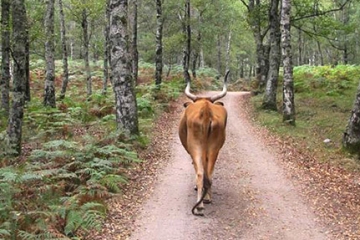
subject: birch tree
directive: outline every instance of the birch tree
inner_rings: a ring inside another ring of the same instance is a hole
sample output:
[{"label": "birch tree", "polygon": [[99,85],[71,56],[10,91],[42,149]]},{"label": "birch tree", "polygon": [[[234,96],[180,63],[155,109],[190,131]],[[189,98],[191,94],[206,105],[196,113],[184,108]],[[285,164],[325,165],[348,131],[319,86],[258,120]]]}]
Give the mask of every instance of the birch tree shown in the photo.
[{"label": "birch tree", "polygon": [[60,96],[60,99],[63,99],[65,96],[69,79],[68,62],[68,56],[67,43],[66,30],[65,23],[65,19],[62,0],[58,0],[59,7],[60,23],[60,33],[62,49],[63,72],[62,79],[62,84]]},{"label": "birch tree", "polygon": [[46,36],[45,48],[46,70],[45,78],[44,101],[44,106],[56,107],[55,92],[55,83],[54,85],[55,77],[55,63],[54,54],[55,50],[54,45],[54,24],[55,0],[48,0],[47,3],[47,10],[46,10],[44,23]]},{"label": "birch tree", "polygon": [[265,93],[262,105],[262,109],[277,110],[277,104],[276,100],[278,81],[280,62],[280,58],[281,54],[280,49],[281,34],[280,30],[279,11],[278,9],[279,5],[279,0],[271,0],[271,6],[269,11],[270,31],[270,49],[269,62],[270,62],[266,85]]},{"label": "birch tree", "polygon": [[163,35],[162,37],[163,31],[163,25],[162,4],[162,0],[156,0],[156,14],[157,22],[156,39],[156,43],[155,64],[155,80],[156,86],[159,90],[162,81],[163,63],[163,46],[162,41]]},{"label": "birch tree", "polygon": [[106,0],[105,19],[106,19],[105,23],[104,34],[104,51],[103,70],[103,87],[102,94],[105,95],[107,94],[107,85],[109,77],[109,67],[110,57],[110,48],[109,50],[110,45],[109,41],[110,21],[110,0]]},{"label": "birch tree", "polygon": [[136,98],[135,97],[132,77],[131,72],[131,64],[129,64],[129,51],[128,47],[129,45],[128,22],[128,0],[110,0],[110,33],[111,55],[111,65],[113,88],[115,94],[116,116],[117,126],[119,130],[123,130],[128,134],[138,134],[138,122]]},{"label": "birch tree", "polygon": [[256,75],[260,90],[263,89],[266,84],[266,80],[268,71],[268,68],[266,68],[266,58],[265,53],[266,49],[264,46],[263,41],[267,33],[268,29],[262,25],[265,20],[261,11],[262,5],[260,0],[248,0],[248,4],[245,0],[240,0],[247,9],[248,15],[247,21],[251,28],[255,42],[256,46]]},{"label": "birch tree", "polygon": [[1,50],[2,54],[1,63],[0,90],[1,92],[1,101],[0,110],[2,109],[7,117],[9,114],[9,110],[10,106],[9,104],[10,98],[9,100],[10,76],[10,20],[10,0],[1,0],[1,42],[2,40]]},{"label": "birch tree", "polygon": [[360,154],[360,150],[359,152],[360,146],[360,83],[359,83],[352,110],[345,131],[343,135],[343,146],[350,152]]},{"label": "birch tree", "polygon": [[133,3],[133,8],[132,31],[132,73],[134,81],[137,85],[138,79],[139,57],[138,48],[138,26],[137,28],[138,22],[138,0],[134,0]]},{"label": "birch tree", "polygon": [[19,156],[21,153],[21,149],[22,129],[24,109],[25,84],[26,80],[25,68],[26,60],[25,51],[25,47],[27,39],[26,36],[27,22],[26,11],[25,7],[24,0],[12,0],[11,10],[12,16],[13,41],[12,50],[12,55],[14,63],[13,72],[13,80],[12,93],[13,93],[8,124],[7,133],[9,137],[12,150],[14,150]]},{"label": "birch tree", "polygon": [[295,125],[295,108],[294,99],[293,68],[291,48],[290,20],[291,12],[291,0],[282,0],[281,21],[281,40],[282,46],[283,68],[284,75],[283,90],[283,121],[287,122],[292,125]]},{"label": "birch tree", "polygon": [[86,83],[87,95],[89,98],[92,94],[92,83],[90,67],[89,60],[89,40],[90,42],[88,28],[89,28],[88,23],[88,16],[89,14],[86,8],[85,7],[82,11],[82,23],[81,23],[83,34],[83,38],[84,58],[86,77]]},{"label": "birch tree", "polygon": [[191,35],[190,16],[190,0],[186,0],[184,17],[179,20],[182,20],[183,33],[185,37],[185,43],[183,55],[183,71],[185,82],[190,82],[191,80],[189,72],[190,57],[191,49]]}]

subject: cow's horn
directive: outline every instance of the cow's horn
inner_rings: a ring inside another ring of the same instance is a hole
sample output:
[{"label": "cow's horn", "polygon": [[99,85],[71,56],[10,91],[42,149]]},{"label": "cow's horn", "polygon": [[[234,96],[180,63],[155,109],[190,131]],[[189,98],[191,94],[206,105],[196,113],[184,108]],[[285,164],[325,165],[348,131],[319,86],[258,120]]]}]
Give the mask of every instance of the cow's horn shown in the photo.
[{"label": "cow's horn", "polygon": [[228,70],[225,75],[224,82],[224,84],[222,92],[214,96],[213,96],[210,98],[211,102],[215,102],[216,100],[220,99],[226,95],[227,91],[227,84],[228,76],[230,72],[229,70]]},{"label": "cow's horn", "polygon": [[194,101],[197,99],[197,96],[193,95],[195,94],[190,93],[190,82],[187,82],[187,85],[185,91],[186,96],[190,99]]}]

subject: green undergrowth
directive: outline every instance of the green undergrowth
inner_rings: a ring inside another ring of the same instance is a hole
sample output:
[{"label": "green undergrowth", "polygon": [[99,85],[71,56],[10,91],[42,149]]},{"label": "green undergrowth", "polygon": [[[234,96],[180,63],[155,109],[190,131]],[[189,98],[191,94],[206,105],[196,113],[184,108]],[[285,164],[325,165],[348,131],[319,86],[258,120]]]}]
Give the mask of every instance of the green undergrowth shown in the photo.
[{"label": "green undergrowth", "polygon": [[[33,79],[31,89],[32,98],[31,102],[27,103],[24,112],[22,157],[12,158],[7,155],[9,141],[6,138],[6,119],[0,118],[0,156],[1,160],[0,177],[0,239],[85,239],[89,238],[90,231],[100,229],[107,212],[106,199],[115,195],[122,194],[122,186],[128,183],[126,174],[135,164],[139,164],[142,160],[138,158],[138,151],[146,147],[150,142],[153,123],[162,112],[167,110],[169,104],[183,92],[184,82],[181,76],[175,75],[164,80],[159,90],[154,85],[154,80],[142,83],[136,87],[140,135],[128,137],[116,128],[114,104],[114,96],[110,83],[106,96],[102,92],[102,78],[99,64],[92,65],[93,81],[93,93],[91,98],[87,98],[85,81],[79,64],[75,60],[70,66],[72,78],[70,80],[66,96],[63,100],[57,100],[57,108],[45,108],[42,103],[42,86],[44,81],[41,68],[43,62],[39,61],[32,64],[32,73]],[[56,89],[60,89],[61,83],[59,75],[56,81]]]},{"label": "green undergrowth", "polygon": [[349,119],[357,88],[359,81],[360,67],[356,66],[341,65],[333,68],[330,66],[312,67],[308,66],[294,67],[294,74],[295,103],[296,113],[296,128],[282,122],[282,82],[279,83],[278,100],[278,112],[268,111],[261,110],[262,98],[261,94],[252,98],[252,102],[256,108],[255,116],[257,121],[262,125],[281,136],[285,140],[290,138],[301,148],[311,151],[321,162],[331,163],[342,166],[350,170],[360,170],[360,166],[357,160],[342,149],[342,137]]}]

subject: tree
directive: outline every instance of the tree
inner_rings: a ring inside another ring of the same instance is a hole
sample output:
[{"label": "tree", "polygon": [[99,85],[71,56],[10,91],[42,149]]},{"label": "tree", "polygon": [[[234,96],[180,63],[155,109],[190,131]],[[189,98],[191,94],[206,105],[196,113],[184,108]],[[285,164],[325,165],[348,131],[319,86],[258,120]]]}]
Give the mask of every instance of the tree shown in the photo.
[{"label": "tree", "polygon": [[162,0],[156,0],[156,15],[157,21],[156,40],[156,44],[155,65],[155,81],[157,89],[160,89],[161,81],[162,83],[163,62],[163,46],[162,42],[163,34],[163,26],[162,5]]},{"label": "tree", "polygon": [[280,45],[281,37],[279,16],[279,12],[278,8],[279,4],[279,0],[271,0],[271,6],[269,11],[270,33],[270,53],[269,60],[270,64],[267,79],[265,92],[264,99],[262,105],[262,109],[277,110],[276,96],[277,90],[279,72],[281,52],[280,54]]},{"label": "tree", "polygon": [[30,49],[29,34],[28,27],[26,30],[26,36],[25,53],[25,74],[26,78],[25,87],[25,93],[24,100],[28,102],[31,100],[30,87]]},{"label": "tree", "polygon": [[107,0],[106,3],[105,15],[106,23],[105,21],[104,36],[104,51],[103,70],[103,90],[102,92],[105,96],[107,92],[107,85],[109,77],[109,70],[108,66],[110,61],[110,51],[109,34],[110,26],[109,28],[110,20],[110,13],[109,9],[110,5],[110,0]]},{"label": "tree", "polygon": [[360,83],[359,83],[352,110],[346,129],[343,135],[343,146],[350,152],[360,154],[360,150],[359,152],[360,146]]},{"label": "tree", "polygon": [[132,28],[132,73],[134,81],[137,85],[138,79],[138,69],[139,61],[138,42],[138,26],[137,28],[138,22],[138,2],[139,1],[135,0],[133,2],[133,9]]},{"label": "tree", "polygon": [[63,72],[62,79],[62,86],[60,95],[59,99],[63,99],[65,96],[69,79],[68,62],[68,56],[67,43],[66,30],[65,23],[65,19],[62,0],[58,0],[59,7],[60,23],[60,31],[62,50]]},{"label": "tree", "polygon": [[183,33],[185,37],[185,43],[183,55],[183,71],[185,82],[190,82],[191,80],[189,72],[190,55],[191,51],[191,35],[190,16],[190,0],[186,0],[185,5],[184,17],[180,16],[180,20],[182,20]]},{"label": "tree", "polygon": [[85,7],[82,11],[82,22],[81,24],[83,32],[83,40],[84,58],[85,66],[87,89],[87,95],[89,98],[92,94],[92,84],[90,68],[89,59],[89,42],[88,23],[88,12],[86,8]]},{"label": "tree", "polygon": [[262,4],[260,0],[249,0],[249,3],[246,3],[245,0],[240,1],[246,6],[248,14],[247,21],[251,28],[255,42],[256,46],[256,74],[258,85],[261,90],[266,84],[268,69],[266,65],[267,52],[263,42],[266,35],[268,31],[268,26],[264,27],[264,22],[266,22],[266,26],[268,24],[264,18],[265,15],[263,10],[267,7]]},{"label": "tree", "polygon": [[123,130],[128,134],[138,134],[138,126],[137,107],[132,78],[129,60],[129,52],[128,45],[129,41],[128,26],[128,18],[127,14],[128,8],[128,0],[111,0],[110,5],[110,14],[111,18],[110,25],[111,60],[111,65],[113,88],[115,94],[116,114],[116,118],[118,129]]},{"label": "tree", "polygon": [[228,36],[227,46],[226,53],[226,60],[225,67],[226,71],[225,72],[231,71],[230,70],[230,54],[231,50],[230,52],[231,48],[231,35],[232,33],[230,29]]},{"label": "tree", "polygon": [[[90,65],[90,46],[97,46],[97,39],[101,39],[103,35],[99,35],[94,39],[92,37],[94,32],[96,33],[97,29],[96,28],[97,24],[103,28],[105,26],[106,20],[104,22],[104,13],[106,5],[102,1],[94,0],[81,1],[75,0],[68,0],[69,17],[74,21],[73,26],[70,30],[76,31],[68,34],[74,36],[82,36],[78,38],[69,37],[70,43],[73,47],[71,48],[71,52],[75,49],[75,43],[78,43],[77,50],[79,53],[79,57],[84,60],[85,70],[85,76],[87,96],[90,97],[92,94],[92,79]],[[96,59],[97,54],[96,47],[92,49],[94,54],[94,59]],[[73,54],[70,55],[74,58]],[[82,41],[78,41],[79,38]]]},{"label": "tree", "polygon": [[24,108],[25,80],[26,82],[25,68],[26,60],[25,51],[25,47],[27,39],[26,28],[27,30],[27,22],[26,11],[25,7],[24,0],[12,0],[12,10],[11,8],[12,16],[13,42],[12,50],[13,50],[12,54],[14,63],[13,74],[13,82],[12,91],[13,93],[9,118],[7,132],[10,142],[12,149],[17,152],[17,156],[21,154],[21,148],[22,128]]},{"label": "tree", "polygon": [[293,71],[292,57],[291,48],[290,18],[291,14],[291,0],[282,0],[281,19],[281,38],[282,46],[283,68],[284,75],[283,90],[283,121],[290,123],[291,125],[295,125],[295,106],[294,102]]},{"label": "tree", "polygon": [[46,70],[45,82],[44,103],[45,106],[56,107],[55,92],[55,66],[54,51],[55,53],[54,44],[54,24],[55,0],[47,0],[47,8],[45,16],[45,23],[44,21],[46,36],[45,48]]},{"label": "tree", "polygon": [[10,20],[10,0],[1,0],[1,30],[2,28],[1,35],[2,43],[1,48],[2,56],[1,65],[2,63],[1,70],[0,84],[1,96],[1,101],[0,110],[3,109],[6,117],[9,115],[9,107],[10,109],[9,100],[10,76]]}]

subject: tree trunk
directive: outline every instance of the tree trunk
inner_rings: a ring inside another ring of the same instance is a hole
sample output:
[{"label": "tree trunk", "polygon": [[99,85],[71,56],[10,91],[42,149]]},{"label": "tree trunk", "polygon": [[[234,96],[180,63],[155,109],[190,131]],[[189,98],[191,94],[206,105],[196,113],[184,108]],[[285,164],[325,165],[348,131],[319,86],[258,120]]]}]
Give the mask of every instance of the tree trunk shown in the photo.
[{"label": "tree trunk", "polygon": [[271,48],[269,44],[263,44],[262,47],[263,47],[262,58],[261,75],[261,79],[260,83],[259,90],[263,91],[264,87],[265,87],[268,74],[270,66],[270,52]]},{"label": "tree trunk", "polygon": [[239,71],[238,75],[240,78],[244,78],[244,59],[240,56],[238,56],[238,65]]},{"label": "tree trunk", "polygon": [[183,71],[185,82],[190,82],[191,80],[191,78],[189,72],[190,55],[191,51],[191,36],[190,17],[190,0],[186,0],[185,7],[185,14],[184,18],[182,22],[183,26],[183,31],[186,38],[185,47],[184,45],[183,64]]},{"label": "tree trunk", "polygon": [[69,79],[68,62],[67,40],[66,34],[65,19],[64,15],[63,8],[62,0],[59,0],[59,4],[60,24],[60,32],[62,48],[62,57],[63,67],[62,84],[60,96],[60,99],[64,99],[66,92]]},{"label": "tree trunk", "polygon": [[301,29],[298,29],[298,66],[301,66],[303,63],[303,48],[302,37],[302,33]]},{"label": "tree trunk", "polygon": [[26,37],[25,54],[26,59],[25,64],[25,72],[26,78],[25,89],[25,93],[24,100],[28,102],[32,101],[31,100],[30,83],[30,48],[29,35],[29,31],[27,28],[26,33]]},{"label": "tree trunk", "polygon": [[157,22],[156,39],[156,43],[155,64],[156,65],[155,72],[155,80],[156,88],[159,89],[162,82],[163,62],[163,48],[162,41],[163,35],[162,37],[163,27],[163,21],[161,0],[156,0],[156,16]]},{"label": "tree trunk", "polygon": [[134,6],[133,13],[133,24],[132,30],[133,28],[132,39],[132,73],[135,84],[139,83],[138,82],[138,71],[139,61],[138,44],[137,46],[138,38],[138,27],[137,29],[138,21],[138,1],[136,0],[133,1]]},{"label": "tree trunk", "polygon": [[218,33],[217,38],[217,69],[219,74],[221,74],[221,70],[222,66],[221,61],[221,37]]},{"label": "tree trunk", "polygon": [[324,59],[323,54],[321,49],[321,45],[319,41],[315,41],[317,42],[318,52],[319,50],[320,65],[323,66],[324,66]]},{"label": "tree trunk", "polygon": [[291,11],[291,0],[282,0],[281,21],[281,33],[282,50],[284,79],[283,84],[283,121],[295,126],[295,106],[294,102],[293,71],[292,57],[291,46],[290,21]]},{"label": "tree trunk", "polygon": [[264,38],[266,33],[262,34],[261,25],[261,18],[260,16],[261,4],[260,0],[249,0],[249,4],[247,5],[246,5],[249,15],[248,22],[251,27],[251,28],[256,45],[256,64],[254,70],[255,70],[255,74],[258,85],[260,92],[265,87],[266,81],[266,77],[268,76],[263,77],[266,71],[262,69],[265,65],[265,61],[263,41]]},{"label": "tree trunk", "polygon": [[12,18],[13,40],[13,45],[12,50],[14,62],[15,62],[13,70],[13,93],[12,102],[9,119],[7,131],[10,141],[11,147],[19,156],[21,153],[21,148],[22,128],[24,108],[25,80],[26,82],[25,66],[26,58],[25,53],[26,37],[27,21],[25,5],[24,0],[12,0]]},{"label": "tree trunk", "polygon": [[204,52],[202,47],[201,45],[200,52],[200,57],[199,62],[200,60],[199,65],[200,63],[200,68],[204,68],[205,66]]},{"label": "tree trunk", "polygon": [[109,76],[109,66],[108,68],[109,62],[110,50],[109,48],[110,44],[109,40],[110,22],[110,0],[107,0],[106,3],[105,17],[106,21],[106,25],[104,31],[104,51],[103,70],[103,87],[102,94],[105,95],[107,94],[107,87]]},{"label": "tree trunk", "polygon": [[45,27],[46,37],[45,48],[46,70],[45,81],[44,104],[45,106],[56,107],[55,92],[55,83],[54,85],[55,77],[55,62],[54,55],[55,51],[54,44],[54,12],[55,8],[54,4],[55,0],[47,0],[47,7],[45,19]]},{"label": "tree trunk", "polygon": [[129,61],[129,51],[128,46],[129,42],[128,25],[128,0],[111,0],[110,5],[110,32],[111,54],[111,65],[113,88],[115,94],[116,112],[116,116],[117,126],[119,130],[123,130],[127,134],[139,134],[138,126],[138,122],[136,98],[134,93],[134,89]]},{"label": "tree trunk", "polygon": [[2,33],[1,35],[2,43],[1,47],[2,51],[2,58],[1,62],[2,66],[1,69],[0,84],[1,98],[1,103],[0,110],[3,110],[6,117],[9,115],[9,110],[10,106],[9,102],[10,82],[11,77],[10,74],[10,30],[9,32],[10,26],[10,0],[1,0],[1,25]]},{"label": "tree trunk", "polygon": [[197,67],[197,61],[199,57],[199,55],[197,51],[198,50],[193,49],[192,59],[191,70],[193,78],[194,79],[198,78],[197,77],[196,71]]},{"label": "tree trunk", "polygon": [[83,9],[82,16],[82,23],[83,37],[84,57],[85,67],[86,77],[87,95],[89,98],[92,94],[92,84],[90,68],[89,61],[89,42],[88,25],[88,21],[87,10],[85,9]]},{"label": "tree trunk", "polygon": [[343,145],[349,152],[354,153],[360,154],[360,101],[360,83],[359,83],[352,110],[346,129],[343,136]]},{"label": "tree trunk", "polygon": [[226,57],[225,66],[226,64],[225,69],[225,73],[230,70],[230,57],[231,41],[231,31],[230,29],[228,36],[227,48],[226,52],[226,56],[225,59]]},{"label": "tree trunk", "polygon": [[270,27],[270,45],[271,47],[270,52],[270,56],[269,60],[270,64],[269,69],[266,86],[264,98],[262,105],[262,109],[277,110],[277,105],[276,100],[278,80],[279,73],[280,61],[281,56],[280,49],[281,34],[280,29],[279,15],[278,10],[279,0],[271,0],[271,5],[269,13]]}]

